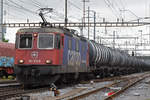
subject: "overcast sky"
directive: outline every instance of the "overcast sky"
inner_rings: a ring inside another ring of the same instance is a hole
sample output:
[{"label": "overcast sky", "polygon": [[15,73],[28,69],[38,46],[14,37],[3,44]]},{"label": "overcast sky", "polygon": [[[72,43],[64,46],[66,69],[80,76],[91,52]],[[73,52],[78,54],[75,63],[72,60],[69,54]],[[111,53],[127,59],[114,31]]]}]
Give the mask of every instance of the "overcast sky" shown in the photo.
[{"label": "overcast sky", "polygon": [[[114,20],[118,17],[122,17],[120,16],[123,15],[125,19],[136,19],[136,16],[141,17],[149,16],[150,2],[150,0],[90,0],[91,1],[86,3],[86,9],[89,5],[90,7],[90,9],[94,10],[97,12],[98,16],[107,18],[107,20]],[[54,9],[54,13],[52,13],[52,19],[58,20],[62,20],[64,13],[64,1],[66,0],[3,0],[5,1],[6,17],[6,22],[18,21],[25,21],[27,18],[31,20],[29,21],[34,21],[39,22],[38,15],[34,13],[38,13],[38,11],[37,10],[42,7],[47,7],[52,8]],[[84,0],[68,0],[68,15],[70,20],[81,19],[83,12],[83,5],[82,1]],[[55,19],[56,15],[58,15],[57,17],[59,18]],[[22,10],[21,8],[22,6]],[[27,9],[24,9],[25,8]],[[30,11],[27,11],[28,10]]]},{"label": "overcast sky", "polygon": [[[15,22],[26,22],[28,18],[30,22],[41,22],[41,18],[38,15],[38,9],[45,7],[54,8],[53,12],[46,16],[50,16],[52,17],[47,17],[47,20],[51,22],[60,22],[64,21],[64,1],[66,0],[4,0],[4,1],[5,14],[4,21],[8,23]],[[150,0],[90,0],[90,2],[86,2],[86,10],[89,5],[90,9],[96,11],[97,15],[96,16],[96,20],[98,21],[102,21],[102,18],[106,18],[106,21],[116,21],[117,18],[122,18],[126,21],[135,20],[139,18],[149,17],[150,15]],[[145,26],[144,27],[132,28],[107,28],[107,35],[104,28],[97,28],[97,36],[105,36],[112,35],[113,31],[116,31],[117,35],[122,36],[135,36],[139,37],[140,35],[139,30],[142,30],[143,34],[149,34],[149,28]],[[83,14],[83,0],[68,0],[68,17],[69,21],[81,21],[81,18]],[[17,29],[12,28],[7,30],[6,38],[10,38],[10,42],[14,42],[15,40],[15,34]],[[145,41],[149,42],[149,36],[145,36],[146,40]],[[90,32],[93,33],[93,29],[91,28]],[[86,36],[87,34],[86,29],[84,35]],[[90,34],[92,40],[92,38],[93,34]],[[148,20],[140,20],[143,21],[150,21]],[[92,12],[91,15],[92,17]],[[112,41],[107,41],[110,42]]]}]

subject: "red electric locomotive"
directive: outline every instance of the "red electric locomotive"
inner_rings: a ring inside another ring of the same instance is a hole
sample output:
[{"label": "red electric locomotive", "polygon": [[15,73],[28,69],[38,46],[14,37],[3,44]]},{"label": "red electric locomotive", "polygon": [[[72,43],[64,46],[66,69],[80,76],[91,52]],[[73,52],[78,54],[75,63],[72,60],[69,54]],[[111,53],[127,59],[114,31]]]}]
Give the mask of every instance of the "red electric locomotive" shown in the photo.
[{"label": "red electric locomotive", "polygon": [[78,73],[84,73],[88,71],[87,55],[88,45],[86,41],[87,40],[82,39],[82,40],[78,37],[76,36],[68,30],[63,28],[56,28],[53,27],[49,28],[30,28],[22,29],[18,30],[17,34],[16,35],[16,47],[15,68],[15,72],[18,80],[21,83],[26,85],[31,84],[35,85],[38,84],[48,84],[54,82],[59,79],[62,79],[63,74],[65,78],[66,74],[68,74],[70,78],[76,77],[80,74]]},{"label": "red electric locomotive", "polygon": [[[22,83],[25,84],[34,84],[34,81],[37,85],[39,81],[39,83],[44,83],[42,84],[48,83],[53,80],[54,82],[56,77],[57,80],[57,75],[53,76],[52,74],[58,71],[58,67],[59,69],[62,64],[62,60],[63,54],[62,56],[64,41],[63,42],[64,36],[64,34],[59,34],[63,32],[57,32],[55,28],[54,29],[44,28],[33,28],[31,29],[22,29],[19,31],[18,32],[16,36],[16,51],[15,66],[16,64],[15,70],[17,75],[17,79]],[[51,78],[52,76],[53,78],[53,79]]]}]

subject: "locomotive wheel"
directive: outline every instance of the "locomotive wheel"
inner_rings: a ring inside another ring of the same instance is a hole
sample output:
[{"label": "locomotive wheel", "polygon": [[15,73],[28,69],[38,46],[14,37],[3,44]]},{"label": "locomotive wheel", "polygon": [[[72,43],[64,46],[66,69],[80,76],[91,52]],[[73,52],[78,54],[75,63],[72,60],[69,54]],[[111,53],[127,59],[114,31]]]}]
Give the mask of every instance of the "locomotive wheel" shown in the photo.
[{"label": "locomotive wheel", "polygon": [[67,76],[65,74],[61,76],[61,80],[63,83],[67,83]]},{"label": "locomotive wheel", "polygon": [[60,79],[57,81],[60,81],[65,84],[74,83],[76,83],[82,80],[88,79],[87,73],[86,75],[84,74],[77,73],[79,74],[73,73],[69,73],[71,74],[65,74],[61,75]]},{"label": "locomotive wheel", "polygon": [[73,83],[75,81],[74,76],[75,78],[74,74],[63,74],[60,79],[61,79],[61,81],[65,84]]}]

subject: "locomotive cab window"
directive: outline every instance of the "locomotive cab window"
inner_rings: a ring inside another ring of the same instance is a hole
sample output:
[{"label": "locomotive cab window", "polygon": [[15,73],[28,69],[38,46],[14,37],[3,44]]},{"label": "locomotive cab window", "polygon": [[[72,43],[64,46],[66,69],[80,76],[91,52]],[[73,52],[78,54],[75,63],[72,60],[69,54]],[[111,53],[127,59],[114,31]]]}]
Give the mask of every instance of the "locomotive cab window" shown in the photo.
[{"label": "locomotive cab window", "polygon": [[60,49],[61,41],[61,36],[58,34],[56,34],[55,39],[55,47],[56,49]]},{"label": "locomotive cab window", "polygon": [[48,34],[40,33],[38,39],[38,47],[42,49],[50,49],[54,48],[54,38],[53,34]]},{"label": "locomotive cab window", "polygon": [[32,34],[20,34],[20,39],[19,48],[32,48]]}]

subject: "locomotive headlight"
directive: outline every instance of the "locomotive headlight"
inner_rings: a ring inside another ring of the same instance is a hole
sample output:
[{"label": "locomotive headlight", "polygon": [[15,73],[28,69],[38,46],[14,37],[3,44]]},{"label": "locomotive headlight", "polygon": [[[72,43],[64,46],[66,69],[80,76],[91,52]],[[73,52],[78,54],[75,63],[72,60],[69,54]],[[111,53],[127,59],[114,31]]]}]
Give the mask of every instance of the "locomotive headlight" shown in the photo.
[{"label": "locomotive headlight", "polygon": [[35,33],[32,35],[35,37],[37,37],[37,34]]},{"label": "locomotive headlight", "polygon": [[52,62],[52,60],[46,60],[46,64],[51,64]]},{"label": "locomotive headlight", "polygon": [[19,63],[22,64],[24,63],[24,60],[19,60]]}]

